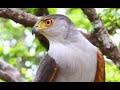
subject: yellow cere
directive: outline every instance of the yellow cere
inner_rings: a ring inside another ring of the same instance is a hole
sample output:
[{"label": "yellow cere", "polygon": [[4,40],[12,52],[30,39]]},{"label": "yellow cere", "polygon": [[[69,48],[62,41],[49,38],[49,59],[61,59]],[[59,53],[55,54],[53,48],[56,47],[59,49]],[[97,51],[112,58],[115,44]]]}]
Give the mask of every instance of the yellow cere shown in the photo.
[{"label": "yellow cere", "polygon": [[43,20],[35,25],[37,26],[35,27],[38,27],[40,29],[45,29],[49,27],[53,24],[53,19],[46,19],[44,20]]}]

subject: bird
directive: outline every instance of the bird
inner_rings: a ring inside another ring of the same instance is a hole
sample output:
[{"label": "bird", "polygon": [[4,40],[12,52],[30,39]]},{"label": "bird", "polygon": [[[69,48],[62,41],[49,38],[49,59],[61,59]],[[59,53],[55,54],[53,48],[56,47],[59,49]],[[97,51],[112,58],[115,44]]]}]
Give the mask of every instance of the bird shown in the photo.
[{"label": "bird", "polygon": [[51,14],[53,15],[48,15],[44,16],[40,19],[37,22],[33,27],[32,30],[32,34],[39,35],[41,34],[47,38],[49,42],[49,49],[46,54],[42,59],[38,67],[36,75],[33,81],[34,82],[105,82],[105,64],[102,53],[101,53],[100,49],[91,43],[82,35],[80,31],[77,30],[77,28],[73,22],[67,16],[60,14]]}]

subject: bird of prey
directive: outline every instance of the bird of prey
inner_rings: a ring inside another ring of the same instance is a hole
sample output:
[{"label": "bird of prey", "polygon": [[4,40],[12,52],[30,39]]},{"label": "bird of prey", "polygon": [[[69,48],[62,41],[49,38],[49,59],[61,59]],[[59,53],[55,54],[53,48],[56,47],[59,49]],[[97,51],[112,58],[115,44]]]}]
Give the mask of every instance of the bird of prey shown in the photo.
[{"label": "bird of prey", "polygon": [[104,82],[105,80],[105,73],[104,62],[102,54],[99,49],[88,41],[76,28],[75,24],[66,16],[60,14],[56,14],[54,15],[49,15],[45,16],[37,22],[34,26],[32,30],[32,33],[36,35],[42,34],[43,35],[48,39],[49,43],[49,49],[47,53],[40,63],[40,64],[37,70],[36,76],[34,80],[36,82]]}]

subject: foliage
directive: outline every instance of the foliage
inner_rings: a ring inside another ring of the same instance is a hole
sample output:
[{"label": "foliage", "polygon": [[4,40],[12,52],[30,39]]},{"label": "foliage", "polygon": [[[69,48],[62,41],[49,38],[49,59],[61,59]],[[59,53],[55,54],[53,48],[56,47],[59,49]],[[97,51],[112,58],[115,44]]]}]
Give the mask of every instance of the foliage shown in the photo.
[{"label": "foliage", "polygon": [[108,62],[105,63],[106,65],[105,69],[106,73],[106,82],[120,82],[120,70],[115,66],[117,65],[111,64]]},{"label": "foliage", "polygon": [[106,8],[105,10],[104,8],[102,12],[100,12],[100,15],[104,21],[105,26],[107,27],[109,32],[111,35],[115,34],[115,30],[120,28],[120,19],[119,21],[120,17],[120,9],[118,8]]},{"label": "foliage", "polygon": [[[0,18],[0,29],[1,27],[0,34],[0,58],[2,58],[7,62],[12,65],[19,70],[24,78],[28,81],[32,81],[33,78],[37,68],[37,66],[46,51],[44,47],[41,44],[31,33],[31,27],[24,27],[23,25],[16,23],[13,21],[8,19]],[[49,14],[52,14],[61,13],[57,11],[63,10],[60,12],[65,14],[74,22],[77,27],[87,32],[91,32],[93,31],[93,27],[87,18],[79,8],[67,8],[63,9],[57,8],[48,8]],[[113,30],[110,34],[113,35],[115,35],[115,31],[114,33],[112,32],[120,27],[120,20],[119,22],[120,14],[120,9],[110,8],[108,9],[96,9],[97,11],[100,15],[105,25],[108,29],[109,30]],[[114,66],[116,65],[112,65],[107,62],[106,63],[106,81],[111,82],[120,81],[120,75],[119,77],[120,71]],[[25,11],[34,15],[35,15],[38,9],[36,8],[16,8]],[[0,82],[3,82],[3,80],[0,80]],[[114,30],[113,29],[114,27]]]}]

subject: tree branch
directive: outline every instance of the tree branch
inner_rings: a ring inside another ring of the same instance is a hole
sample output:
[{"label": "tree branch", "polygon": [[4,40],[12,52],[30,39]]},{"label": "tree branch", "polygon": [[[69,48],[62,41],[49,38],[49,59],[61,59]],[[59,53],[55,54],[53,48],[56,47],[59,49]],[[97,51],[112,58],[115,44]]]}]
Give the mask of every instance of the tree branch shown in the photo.
[{"label": "tree branch", "polygon": [[38,18],[33,15],[32,15],[28,13],[26,13],[20,10],[18,10],[11,8],[0,8],[0,17],[7,18],[7,19],[11,19],[17,23],[19,23],[25,26],[31,26],[31,27],[37,22]]},{"label": "tree branch", "polygon": [[36,16],[42,16],[50,14],[49,13],[47,8],[38,8],[38,10],[36,14]]},{"label": "tree branch", "polygon": [[16,80],[7,73],[1,70],[0,71],[0,78],[8,82],[16,82]]},{"label": "tree branch", "polygon": [[84,13],[85,14],[86,14],[91,23],[92,23],[94,27],[94,31],[95,32],[91,33],[91,36],[95,38],[97,42],[96,45],[94,42],[94,44],[100,48],[103,53],[103,54],[107,56],[107,58],[111,59],[120,69],[120,52],[116,45],[113,43],[109,36],[109,34],[101,19],[97,13],[96,12],[94,8],[82,8],[82,9]]},{"label": "tree branch", "polygon": [[9,64],[4,61],[4,60],[0,58],[0,78],[8,82],[24,82],[25,81],[21,76],[19,71]]}]

